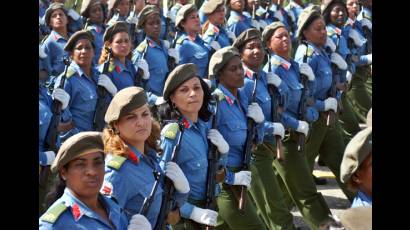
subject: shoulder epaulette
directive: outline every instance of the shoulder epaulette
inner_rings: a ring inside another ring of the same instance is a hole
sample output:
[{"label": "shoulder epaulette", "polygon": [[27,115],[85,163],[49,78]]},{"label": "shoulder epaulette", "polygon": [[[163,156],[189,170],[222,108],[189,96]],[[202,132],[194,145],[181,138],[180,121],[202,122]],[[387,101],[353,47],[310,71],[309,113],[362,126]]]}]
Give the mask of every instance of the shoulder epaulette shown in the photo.
[{"label": "shoulder epaulette", "polygon": [[69,66],[67,71],[66,78],[70,78],[71,77],[77,72],[73,67]]},{"label": "shoulder epaulette", "polygon": [[147,47],[147,42],[145,39],[144,41],[140,43],[136,49],[137,51],[141,53],[144,52],[144,51]]},{"label": "shoulder epaulette", "polygon": [[66,204],[60,203],[51,208],[44,214],[43,215],[40,219],[42,221],[48,222],[52,224],[56,223],[55,222],[59,217],[67,208]]},{"label": "shoulder epaulette", "polygon": [[271,65],[279,66],[281,64],[281,60],[278,59],[280,58],[273,57],[271,63],[273,64]]},{"label": "shoulder epaulette", "polygon": [[182,42],[188,37],[184,36],[181,36],[177,39],[176,44],[182,44]]},{"label": "shoulder epaulette", "polygon": [[216,97],[218,101],[221,101],[225,99],[225,96],[223,92],[218,88],[216,88],[212,94],[216,96],[214,97]]},{"label": "shoulder epaulette", "polygon": [[177,134],[179,130],[179,127],[177,123],[170,123],[163,127],[163,129],[161,131],[161,135],[165,136],[167,138],[171,139],[175,139]]},{"label": "shoulder epaulette", "polygon": [[335,31],[331,29],[330,29],[328,30],[327,31],[327,36],[333,36],[335,33]]},{"label": "shoulder epaulette", "polygon": [[126,160],[127,158],[121,156],[117,156],[117,155],[111,158],[107,164],[107,166],[112,168],[116,170],[119,170],[123,164]]}]

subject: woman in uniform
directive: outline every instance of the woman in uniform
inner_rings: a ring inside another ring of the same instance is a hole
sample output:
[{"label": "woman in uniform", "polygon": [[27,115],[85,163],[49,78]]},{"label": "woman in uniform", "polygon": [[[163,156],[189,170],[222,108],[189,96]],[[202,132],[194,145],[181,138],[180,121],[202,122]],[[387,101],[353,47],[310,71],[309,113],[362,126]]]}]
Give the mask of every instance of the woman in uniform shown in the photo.
[{"label": "woman in uniform", "polygon": [[55,202],[51,206],[39,220],[39,229],[117,229],[121,230],[130,229],[142,229],[147,230],[152,228],[144,216],[138,214],[132,217],[131,223],[128,227],[128,222],[125,215],[119,206],[112,200],[100,194],[99,191],[103,182],[104,174],[104,148],[101,133],[88,131],[73,135],[61,147],[51,167],[52,171],[58,173],[58,181],[53,194]]},{"label": "woman in uniform", "polygon": [[[154,121],[150,112],[144,90],[139,87],[129,87],[118,92],[111,102],[108,108],[105,116],[105,120],[108,125],[103,132],[104,149],[108,154],[106,160],[104,183],[101,191],[105,195],[114,198],[125,212],[128,219],[141,211],[144,204],[144,199],[148,198],[153,190],[155,181],[159,184],[155,191],[152,201],[145,214],[152,226],[159,222],[158,217],[161,206],[165,176],[171,179],[176,190],[175,198],[178,207],[182,206],[186,200],[190,188],[187,179],[177,164],[169,162],[165,171],[165,175],[159,165],[159,156],[162,152],[158,145],[158,140],[160,135],[160,131],[158,122]],[[167,218],[179,220],[179,210],[177,209],[169,214]],[[156,177],[159,172],[160,176]],[[176,223],[171,221],[168,223]]]}]

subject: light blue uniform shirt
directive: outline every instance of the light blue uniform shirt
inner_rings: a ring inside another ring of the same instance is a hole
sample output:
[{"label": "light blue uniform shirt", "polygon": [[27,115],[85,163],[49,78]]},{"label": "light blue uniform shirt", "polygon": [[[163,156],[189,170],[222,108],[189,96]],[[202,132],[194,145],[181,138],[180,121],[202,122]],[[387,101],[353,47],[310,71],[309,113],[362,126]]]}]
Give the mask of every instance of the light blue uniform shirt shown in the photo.
[{"label": "light blue uniform shirt", "polygon": [[197,33],[195,40],[191,41],[184,31],[176,42],[176,49],[179,53],[180,59],[179,64],[193,63],[197,65],[199,72],[200,78],[207,78],[208,73],[209,55],[210,47],[206,46],[205,43]]},{"label": "light blue uniform shirt", "polygon": [[[122,230],[126,230],[128,226],[128,222],[123,212],[118,205],[108,198],[101,195],[98,196],[99,201],[104,207],[110,222],[110,224],[97,213],[88,207],[73,195],[71,191],[67,188],[65,188],[64,193],[49,209],[49,210],[58,205],[62,204],[67,207],[60,215],[57,220],[53,223],[48,222],[40,218],[39,223],[39,229],[105,229],[109,230],[113,229]],[[46,212],[42,217],[48,213]]]},{"label": "light blue uniform shirt", "polygon": [[249,19],[244,16],[244,15],[232,10],[230,13],[230,15],[227,22],[227,29],[234,33],[237,38],[243,31],[244,31],[250,28],[251,28],[250,21]]},{"label": "light blue uniform shirt", "polygon": [[372,198],[368,196],[364,193],[362,191],[358,191],[357,195],[354,199],[351,208],[359,207],[363,207],[372,206]]},{"label": "light blue uniform shirt", "polygon": [[216,26],[211,23],[210,22],[207,31],[206,30],[202,37],[202,38],[210,47],[211,42],[213,41],[217,41],[221,47],[222,48],[228,46],[229,46],[233,43],[229,37],[224,27],[218,26]]},{"label": "light blue uniform shirt", "polygon": [[[143,155],[134,147],[128,144],[132,152],[131,154],[139,160],[135,161],[130,157],[124,161],[124,162],[118,170],[109,166],[109,163],[113,156],[112,154],[107,154],[106,161],[104,183],[102,189],[102,193],[107,196],[115,198],[118,202],[119,206],[125,211],[128,220],[130,220],[133,215],[139,213],[145,198],[149,196],[153,187],[155,180],[153,172],[155,170],[161,173],[160,184],[157,188],[151,205],[146,216],[152,226],[155,226],[160,211],[163,191],[164,174],[159,165],[159,160],[156,153],[153,149],[149,149],[147,154]],[[175,194],[175,199],[180,207],[186,200],[188,194],[183,194],[176,191]]]},{"label": "light blue uniform shirt", "polygon": [[[284,107],[285,111],[281,115],[282,119],[282,123],[286,129],[290,128],[296,130],[298,126],[299,116],[298,112],[303,86],[301,83],[301,79],[299,67],[299,64],[292,60],[288,61],[279,56],[275,54],[271,54],[270,61],[270,68],[268,63],[264,66],[264,71],[269,72],[269,70],[280,77],[282,79],[282,83],[287,85],[288,88],[286,106]],[[306,110],[304,115],[307,122],[312,122],[317,120],[319,115],[316,109],[310,106],[306,106]],[[309,93],[312,92],[313,82],[308,81],[308,88],[306,93],[306,97],[310,97]]]},{"label": "light blue uniform shirt", "polygon": [[[64,51],[64,47],[66,44],[68,40],[63,37],[59,34],[53,30],[52,30],[50,34],[46,39],[42,45],[47,56],[45,59],[45,63],[46,67],[47,70],[50,75],[57,76],[61,74],[64,70],[64,64],[63,59],[64,57],[68,57],[68,52]],[[68,33],[68,37],[72,36]]]}]

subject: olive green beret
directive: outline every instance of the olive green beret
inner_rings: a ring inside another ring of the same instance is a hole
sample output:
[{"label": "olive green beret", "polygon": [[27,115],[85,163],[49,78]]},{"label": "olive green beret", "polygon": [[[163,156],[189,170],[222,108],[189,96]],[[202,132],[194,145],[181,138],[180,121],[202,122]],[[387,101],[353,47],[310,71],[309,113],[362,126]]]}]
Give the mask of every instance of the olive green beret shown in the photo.
[{"label": "olive green beret", "polygon": [[224,4],[224,0],[209,0],[204,3],[202,7],[203,8],[202,10],[205,15],[208,15],[214,12],[218,6],[222,5]]},{"label": "olive green beret", "polygon": [[282,27],[286,28],[284,24],[280,21],[276,21],[270,24],[266,27],[265,28],[262,33],[262,40],[265,45],[270,39],[272,35],[275,31],[277,29],[281,27]]},{"label": "olive green beret", "polygon": [[347,145],[345,150],[340,169],[340,178],[343,183],[346,183],[350,178],[352,174],[354,174],[364,160],[369,154],[372,150],[372,127],[368,127],[356,134],[350,141]]},{"label": "olive green beret", "polygon": [[367,114],[366,121],[366,123],[367,127],[372,126],[372,107]]},{"label": "olive green beret", "polygon": [[330,10],[330,7],[335,4],[338,3],[340,3],[345,9],[347,13],[347,9],[345,1],[341,0],[325,0],[323,1],[322,2],[321,7],[320,5],[322,15],[324,15],[326,11]]},{"label": "olive green beret", "polygon": [[143,88],[134,86],[128,87],[121,90],[114,96],[109,105],[106,112],[105,117],[105,122],[108,124],[119,119],[119,118],[144,105],[148,102]]},{"label": "olive green beret", "polygon": [[64,4],[56,2],[55,2],[51,4],[50,4],[45,13],[45,21],[48,26],[49,22],[49,21],[54,10],[60,9],[63,10],[67,17],[67,11],[64,6]]},{"label": "olive green beret", "polygon": [[364,207],[350,208],[342,212],[340,216],[340,221],[345,229],[350,230],[371,230],[372,228],[372,207],[370,206],[366,206],[368,207]]},{"label": "olive green beret", "polygon": [[138,16],[138,18],[139,18],[137,27],[141,29],[146,20],[148,15],[152,14],[150,13],[155,13],[160,14],[160,9],[155,5],[146,5],[141,11]]},{"label": "olive green beret", "polygon": [[177,13],[175,21],[175,25],[176,27],[180,25],[178,24],[183,20],[192,12],[197,10],[196,6],[193,4],[187,4],[183,6],[182,6],[178,12]]},{"label": "olive green beret", "polygon": [[226,64],[228,62],[234,57],[236,56],[240,57],[239,51],[235,47],[231,46],[228,46],[223,48],[216,51],[212,56],[210,60],[208,69],[209,75],[209,79],[213,79],[218,76],[215,76]]},{"label": "olive green beret", "polygon": [[257,38],[262,39],[261,34],[259,30],[254,28],[252,28],[244,31],[238,36],[232,45],[233,46],[238,49],[244,45],[246,44],[246,42],[255,38]]},{"label": "olive green beret", "polygon": [[127,32],[129,35],[129,29],[126,22],[122,21],[118,21],[114,23],[114,24],[107,28],[103,36],[103,40],[104,42],[108,41],[112,39],[114,35],[120,32]]},{"label": "olive green beret", "polygon": [[188,64],[183,64],[176,67],[169,75],[164,85],[164,87],[163,96],[164,100],[168,101],[171,93],[178,87],[183,83],[189,79],[196,76],[199,76],[198,71],[198,69],[196,65],[192,63],[186,63]]},{"label": "olive green beret", "polygon": [[90,31],[86,30],[80,30],[71,35],[64,48],[65,51],[72,51],[74,48],[78,40],[83,39],[88,39],[91,43],[95,50],[94,39],[94,37]]},{"label": "olive green beret", "polygon": [[81,132],[74,135],[67,139],[61,146],[53,163],[51,167],[52,172],[56,172],[62,167],[68,163],[72,160],[81,155],[96,152],[104,152],[104,146],[102,138],[101,132],[89,131],[84,131],[86,132]]},{"label": "olive green beret", "polygon": [[100,0],[83,0],[82,3],[80,11],[80,15],[81,15],[88,18],[89,17],[89,13],[88,11],[92,6],[97,5],[101,5],[101,4]]},{"label": "olive green beret", "polygon": [[310,5],[312,6],[307,7],[300,13],[297,25],[298,29],[296,35],[300,38],[302,34],[302,32],[308,25],[306,24],[309,20],[311,17],[320,15],[320,10],[319,6],[315,5]]}]

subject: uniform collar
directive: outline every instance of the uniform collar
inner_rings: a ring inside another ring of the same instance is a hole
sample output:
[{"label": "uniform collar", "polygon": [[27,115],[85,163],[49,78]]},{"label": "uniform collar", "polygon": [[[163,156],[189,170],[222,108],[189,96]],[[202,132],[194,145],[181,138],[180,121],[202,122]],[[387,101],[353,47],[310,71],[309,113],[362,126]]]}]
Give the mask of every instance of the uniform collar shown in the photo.
[{"label": "uniform collar", "polygon": [[274,54],[273,54],[271,58],[271,64],[276,65],[281,65],[284,69],[289,70],[291,66],[291,62],[288,61],[278,55]]},{"label": "uniform collar", "polygon": [[241,21],[244,21],[244,18],[243,13],[241,14],[237,12],[232,10],[230,13],[230,17],[234,17]]},{"label": "uniform collar", "polygon": [[357,195],[360,199],[369,203],[372,203],[372,199],[371,197],[367,195],[363,192],[359,190],[357,194]]},{"label": "uniform collar", "polygon": [[[247,67],[243,62],[244,72],[245,76],[252,80],[254,80],[254,77],[255,75],[257,73]],[[259,72],[261,71],[257,72],[260,74]]]},{"label": "uniform collar", "polygon": [[307,41],[308,47],[306,47],[314,50],[312,51],[319,55],[323,54],[323,55],[327,53],[322,49],[318,47],[312,43]]},{"label": "uniform collar", "polygon": [[[123,65],[119,60],[120,59],[115,58],[114,61],[115,67],[115,71],[118,73],[122,73],[120,72],[125,71],[127,70],[126,66]],[[127,65],[127,60],[126,58],[125,64]]]},{"label": "uniform collar", "polygon": [[348,17],[347,22],[346,20],[345,26],[348,25],[352,26],[353,27],[354,27],[355,21],[356,20],[352,20],[352,19]]},{"label": "uniform collar", "polygon": [[340,36],[342,32],[342,30],[334,25],[330,23],[329,23],[326,27],[329,32],[331,32],[335,33]]},{"label": "uniform collar", "polygon": [[207,32],[209,31],[213,31],[213,33],[218,34],[219,34],[220,30],[219,27],[211,23],[210,22],[207,30]]},{"label": "uniform collar", "polygon": [[[72,61],[70,65],[70,69],[71,67],[78,75],[78,76],[82,77],[83,76],[87,76],[84,72],[82,69],[76,62]],[[94,69],[92,65],[91,70],[91,76],[88,76],[89,77],[94,77],[96,71]]]},{"label": "uniform collar", "polygon": [[[57,32],[53,30],[52,30],[50,34],[50,35],[55,41],[59,41],[57,40],[64,39],[62,40],[67,41],[67,39],[65,38]],[[70,37],[70,35],[71,34],[67,33],[68,37]]]},{"label": "uniform collar", "polygon": [[[225,99],[231,107],[234,103],[235,103],[236,99],[234,95],[221,84],[219,84],[218,87],[222,92],[224,95]],[[239,91],[238,92],[239,94]]]}]

